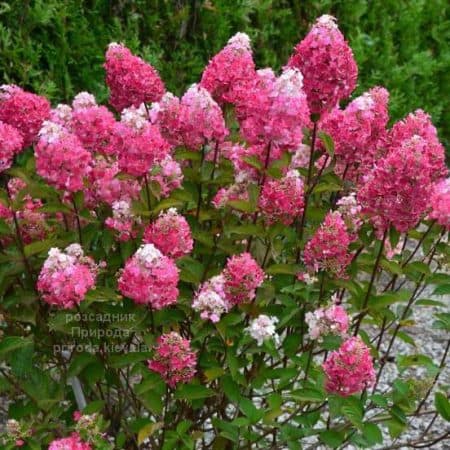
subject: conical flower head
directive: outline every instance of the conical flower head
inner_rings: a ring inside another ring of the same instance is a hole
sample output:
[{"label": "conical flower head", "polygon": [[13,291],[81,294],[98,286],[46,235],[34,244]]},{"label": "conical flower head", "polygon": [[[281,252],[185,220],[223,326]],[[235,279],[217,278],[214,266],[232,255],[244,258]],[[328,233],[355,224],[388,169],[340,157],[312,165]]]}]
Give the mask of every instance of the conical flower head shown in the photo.
[{"label": "conical flower head", "polygon": [[358,69],[351,49],[338,28],[335,18],[325,15],[317,19],[316,23],[305,38],[295,47],[294,52],[289,61],[287,66],[299,68],[304,77],[304,88],[308,98],[309,107],[312,114],[320,114],[336,106],[340,100],[348,97],[356,87]]}]

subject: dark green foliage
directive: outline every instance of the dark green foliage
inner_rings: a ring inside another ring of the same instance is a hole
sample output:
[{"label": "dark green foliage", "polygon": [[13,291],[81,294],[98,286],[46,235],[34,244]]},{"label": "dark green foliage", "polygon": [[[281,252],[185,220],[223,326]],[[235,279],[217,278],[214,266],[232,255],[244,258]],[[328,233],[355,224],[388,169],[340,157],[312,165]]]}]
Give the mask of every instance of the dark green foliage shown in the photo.
[{"label": "dark green foliage", "polygon": [[3,82],[13,82],[47,95],[54,101],[67,101],[79,90],[94,92],[102,101],[106,98],[102,66],[105,47],[111,41],[121,41],[153,63],[159,70],[169,89],[179,94],[189,84],[197,81],[207,60],[223,46],[231,35],[238,31],[246,31],[252,38],[258,67],[270,66],[280,68],[285,64],[293,46],[303,37],[312,21],[323,12],[335,15],[354,51],[360,70],[358,93],[378,83],[386,86],[391,94],[391,114],[394,121],[420,106],[430,113],[439,130],[441,139],[448,144],[450,137],[448,99],[450,52],[447,44],[450,38],[449,3],[445,0],[325,0],[311,1],[289,0],[91,0],[13,0],[0,3],[0,71],[3,75]]}]

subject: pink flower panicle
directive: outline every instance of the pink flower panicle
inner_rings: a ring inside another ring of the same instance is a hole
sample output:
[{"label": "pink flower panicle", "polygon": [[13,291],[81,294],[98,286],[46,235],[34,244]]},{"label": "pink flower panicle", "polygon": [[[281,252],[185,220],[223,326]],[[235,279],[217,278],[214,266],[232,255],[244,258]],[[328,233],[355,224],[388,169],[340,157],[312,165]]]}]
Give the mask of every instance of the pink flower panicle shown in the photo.
[{"label": "pink flower panicle", "polygon": [[432,123],[430,116],[420,109],[409,114],[405,119],[395,123],[390,132],[389,139],[389,149],[395,149],[401,146],[416,135],[421,137],[427,143],[422,150],[427,159],[433,181],[436,181],[447,176],[448,172],[445,162],[445,150],[443,146],[439,141],[436,129]]},{"label": "pink flower panicle", "polygon": [[118,162],[120,170],[127,174],[138,177],[143,176],[148,173],[153,164],[164,159],[170,151],[170,146],[166,140],[162,137],[157,126],[148,123],[139,130],[131,127],[122,122],[118,127],[118,131],[121,138],[122,142],[118,157]]},{"label": "pink flower panicle", "polygon": [[428,218],[436,220],[438,224],[450,230],[450,178],[446,179],[438,182],[434,185],[430,200],[431,210]]},{"label": "pink flower panicle", "polygon": [[336,172],[342,176],[345,170],[346,179],[356,181],[373,166],[374,162],[381,157],[386,144],[388,115],[388,101],[389,95],[386,89],[379,87],[375,87],[354,100],[343,110],[338,107],[334,108],[330,113],[324,116],[320,123],[320,129],[330,135],[333,139],[337,161]]},{"label": "pink flower panicle", "polygon": [[39,141],[35,148],[36,168],[37,173],[41,176],[51,185],[59,189],[75,192],[83,189],[85,179],[91,169],[91,164],[92,158],[90,152],[85,149],[77,137],[56,123],[44,122],[43,126],[39,134],[40,136]]},{"label": "pink flower panicle", "polygon": [[37,137],[43,121],[49,118],[50,114],[50,104],[46,98],[25,91],[19,87],[14,85],[2,85],[0,88],[0,121],[7,123],[17,129],[21,134],[23,138],[23,146],[27,147],[34,143]]},{"label": "pink flower panicle", "polygon": [[116,231],[118,235],[118,239],[123,242],[125,242],[137,236],[138,231],[138,227],[141,223],[140,218],[133,213],[130,202],[125,200],[112,202],[112,209],[113,217],[108,217],[105,221],[105,225],[109,228]]},{"label": "pink flower panicle", "polygon": [[116,131],[116,121],[113,114],[104,106],[92,106],[75,109],[73,111],[69,126],[72,131],[79,139],[85,148],[92,152],[96,152],[107,155],[114,155],[118,149],[118,137]]},{"label": "pink flower panicle", "polygon": [[321,340],[322,337],[330,334],[342,336],[345,336],[349,327],[349,318],[344,308],[339,305],[333,305],[326,308],[319,308],[313,312],[306,313],[305,320],[308,325],[310,338],[314,340]]},{"label": "pink flower panicle", "polygon": [[223,275],[219,275],[213,277],[201,285],[198,291],[195,295],[192,305],[193,309],[200,312],[200,317],[205,320],[209,320],[214,323],[219,322],[221,315],[229,311],[231,307],[226,298],[225,291],[225,281]]},{"label": "pink flower panicle", "polygon": [[183,140],[182,137],[182,133],[180,121],[181,108],[180,99],[170,92],[166,92],[158,103],[153,103],[150,112],[150,118],[151,122],[158,125],[161,133],[163,136],[171,145],[176,146],[182,145]]},{"label": "pink flower panicle", "polygon": [[47,260],[45,261],[40,273],[37,284],[37,288],[44,301],[54,306],[65,309],[71,308],[83,301],[87,292],[94,287],[98,269],[98,267],[90,257],[85,256],[82,248],[77,244],[72,244],[63,251],[57,248],[50,249]]},{"label": "pink flower panicle", "polygon": [[90,444],[82,441],[80,435],[77,433],[71,433],[73,434],[69,437],[55,440],[50,443],[48,450],[92,450]]},{"label": "pink flower panicle", "polygon": [[399,232],[403,233],[415,227],[426,211],[429,204],[432,172],[426,155],[428,144],[421,136],[414,135],[411,139],[404,141],[397,147],[391,149],[385,158],[380,160],[366,178],[366,182],[361,188],[358,194],[358,200],[362,206],[362,212],[368,215],[381,234],[391,223]]},{"label": "pink flower panicle", "polygon": [[21,134],[17,129],[12,126],[0,121],[0,173],[10,168],[14,160],[14,156],[22,150],[23,146],[23,138]]},{"label": "pink flower panicle", "polygon": [[290,170],[284,178],[269,180],[264,184],[261,195],[259,199],[259,207],[265,220],[269,225],[279,221],[285,225],[291,225],[298,216],[302,215],[304,204],[304,185],[302,180],[298,171],[294,170]]},{"label": "pink flower panicle", "polygon": [[157,72],[152,66],[140,58],[132,54],[130,50],[121,44],[111,43],[108,47],[106,54],[106,61],[104,65],[106,72],[106,82],[110,90],[110,103],[117,111],[121,111],[125,108],[132,106],[138,107],[141,103],[150,103],[160,100],[165,90],[164,85]]},{"label": "pink flower panicle", "polygon": [[132,299],[138,304],[145,304],[154,309],[161,309],[172,304],[176,303],[178,295],[177,285],[179,280],[179,272],[173,260],[164,255],[152,244],[146,244],[141,246],[133,256],[129,258],[120,274],[118,282],[118,288],[123,295]]},{"label": "pink flower panicle", "polygon": [[359,337],[352,337],[344,342],[338,350],[331,353],[323,365],[326,378],[325,387],[329,393],[336,394],[345,397],[360,392],[366,388],[373,386],[376,377],[373,365],[373,361],[369,349]]},{"label": "pink flower panicle", "polygon": [[336,106],[340,100],[346,98],[352,93],[356,86],[358,71],[351,49],[338,28],[335,19],[327,14],[319,18],[308,34],[296,47],[288,63],[288,67],[296,67],[301,71],[304,77],[304,88],[307,95],[310,112],[314,114],[320,114]]},{"label": "pink flower panicle", "polygon": [[236,113],[239,120],[242,136],[251,144],[266,144],[270,142],[272,147],[276,147],[293,150],[301,144],[303,135],[302,128],[309,125],[309,111],[305,94],[303,90],[303,78],[301,72],[294,68],[288,68],[277,78],[271,69],[258,70],[252,83],[248,85],[245,93],[237,104]]},{"label": "pink flower panicle", "polygon": [[304,252],[304,261],[309,270],[316,272],[323,270],[340,278],[345,277],[345,272],[347,267],[351,261],[351,255],[348,249],[350,242],[350,237],[347,231],[343,218],[339,212],[335,211],[327,214],[323,223],[318,229],[312,238],[306,245]]},{"label": "pink flower panicle", "polygon": [[154,244],[162,253],[171,258],[177,259],[190,253],[193,248],[193,241],[190,228],[188,223],[182,215],[178,214],[176,208],[171,208],[165,212],[161,212],[157,220],[149,225],[144,231],[143,242]]},{"label": "pink flower panicle", "polygon": [[224,138],[228,135],[228,131],[226,127],[221,108],[213,99],[208,91],[199,85],[194,84],[186,91],[181,100],[179,123],[179,128],[182,135],[184,145],[190,149],[196,150],[207,143],[212,141],[217,142],[222,142]]},{"label": "pink flower panicle", "polygon": [[196,352],[191,349],[189,340],[182,338],[177,332],[170,332],[159,337],[155,349],[155,354],[152,360],[148,362],[149,369],[159,374],[170,387],[175,388],[178,383],[188,383],[194,377],[196,370],[197,357]]},{"label": "pink flower panicle", "polygon": [[202,74],[201,86],[209,91],[214,99],[221,104],[226,103],[235,103],[242,93],[246,88],[247,83],[253,79],[255,72],[255,67],[252,54],[249,37],[243,33],[238,33],[230,39],[225,47],[217,54],[212,58]]},{"label": "pink flower panicle", "polygon": [[223,272],[223,276],[225,281],[225,295],[228,302],[232,305],[237,305],[241,303],[250,301],[254,299],[256,295],[256,290],[264,281],[265,275],[262,269],[249,253],[243,253],[239,255],[235,255],[228,259],[226,266]]}]

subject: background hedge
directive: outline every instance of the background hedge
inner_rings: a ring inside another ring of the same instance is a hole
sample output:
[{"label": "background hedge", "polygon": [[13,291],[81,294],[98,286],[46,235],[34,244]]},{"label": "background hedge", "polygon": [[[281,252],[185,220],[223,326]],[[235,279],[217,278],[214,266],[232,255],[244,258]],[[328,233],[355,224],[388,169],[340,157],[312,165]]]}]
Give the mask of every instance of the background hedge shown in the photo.
[{"label": "background hedge", "polygon": [[312,21],[323,13],[335,15],[354,51],[360,70],[358,93],[378,83],[386,86],[391,94],[390,110],[393,121],[420,106],[431,114],[445,144],[450,142],[448,97],[450,82],[450,37],[449,2],[445,0],[213,0],[89,0],[12,0],[0,3],[0,72],[4,82],[17,84],[47,95],[55,102],[68,101],[79,90],[89,90],[102,100],[106,98],[102,66],[105,47],[112,41],[123,42],[158,68],[169,90],[178,93],[197,80],[207,60],[223,46],[231,35],[238,31],[246,31],[252,38],[257,65],[279,68],[286,62],[292,48],[304,35]]}]

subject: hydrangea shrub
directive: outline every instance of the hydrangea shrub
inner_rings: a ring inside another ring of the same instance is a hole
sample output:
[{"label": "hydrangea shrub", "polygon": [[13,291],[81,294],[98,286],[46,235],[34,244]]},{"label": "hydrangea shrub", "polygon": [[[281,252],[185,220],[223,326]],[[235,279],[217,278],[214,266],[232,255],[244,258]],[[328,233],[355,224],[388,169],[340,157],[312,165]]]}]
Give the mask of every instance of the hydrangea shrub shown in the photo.
[{"label": "hydrangea shrub", "polygon": [[[240,32],[206,65],[200,81],[179,98],[169,92],[155,69],[120,43],[108,46],[104,65],[112,110],[85,91],[78,94],[71,104],[55,105],[14,85],[0,87],[0,259],[0,281],[2,332],[0,343],[0,388],[7,401],[9,419],[2,437],[4,448],[89,450],[94,449],[225,449],[385,447],[428,447],[447,438],[449,433],[433,426],[450,418],[450,403],[439,378],[446,364],[450,339],[443,347],[440,361],[422,353],[410,333],[416,309],[426,308],[443,334],[450,330],[448,307],[438,296],[450,294],[448,232],[450,228],[450,187],[443,149],[429,115],[419,109],[388,129],[388,91],[378,86],[351,100],[358,72],[353,55],[333,16],[321,16],[298,46],[280,74],[255,67],[249,37]],[[412,441],[402,438],[414,417],[429,416],[425,431]],[[396,375],[381,386],[387,364],[393,366]],[[396,341],[406,343],[411,354],[396,354]],[[422,298],[424,288],[431,288],[435,298]],[[413,376],[418,366],[423,377]]]}]

